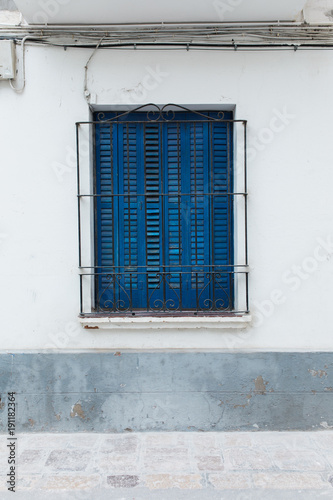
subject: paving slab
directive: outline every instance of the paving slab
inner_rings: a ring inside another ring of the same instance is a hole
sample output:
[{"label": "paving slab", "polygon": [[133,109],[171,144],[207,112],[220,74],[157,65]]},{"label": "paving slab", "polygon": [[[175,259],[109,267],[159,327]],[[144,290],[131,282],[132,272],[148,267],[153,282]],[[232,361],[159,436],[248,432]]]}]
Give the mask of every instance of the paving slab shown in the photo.
[{"label": "paving slab", "polygon": [[[80,433],[56,434],[16,434],[15,498],[86,500],[110,498],[116,500],[186,500],[221,500],[294,499],[311,500],[328,498],[333,499],[333,430],[308,432],[269,432],[155,433],[93,434]],[[9,471],[8,456],[10,438],[3,433],[0,437],[0,500],[10,498],[6,475]]]}]

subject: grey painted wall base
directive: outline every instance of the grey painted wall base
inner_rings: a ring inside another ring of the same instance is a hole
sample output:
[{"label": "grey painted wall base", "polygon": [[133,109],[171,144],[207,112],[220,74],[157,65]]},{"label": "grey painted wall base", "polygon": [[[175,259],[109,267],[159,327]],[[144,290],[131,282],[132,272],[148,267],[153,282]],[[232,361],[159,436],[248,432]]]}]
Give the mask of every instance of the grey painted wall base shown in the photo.
[{"label": "grey painted wall base", "polygon": [[1,401],[0,406],[0,432],[6,432],[7,418],[7,392],[17,392],[17,432],[118,432],[163,431],[312,430],[333,427],[333,353],[137,353],[25,354],[0,354]]}]

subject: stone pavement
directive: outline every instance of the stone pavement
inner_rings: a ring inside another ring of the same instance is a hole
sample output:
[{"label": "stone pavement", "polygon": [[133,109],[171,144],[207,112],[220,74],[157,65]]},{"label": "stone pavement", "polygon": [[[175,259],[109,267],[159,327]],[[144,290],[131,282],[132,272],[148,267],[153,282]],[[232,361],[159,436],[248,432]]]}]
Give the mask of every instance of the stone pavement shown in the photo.
[{"label": "stone pavement", "polygon": [[[225,500],[280,499],[285,500],[298,498],[307,499],[333,498],[333,431],[316,432],[186,433],[68,434],[17,434],[17,491],[14,498],[28,499],[33,498],[81,499],[152,500],[158,499]],[[8,459],[8,435],[0,435],[0,498],[8,498],[13,493],[7,492],[6,475],[9,470]]]}]

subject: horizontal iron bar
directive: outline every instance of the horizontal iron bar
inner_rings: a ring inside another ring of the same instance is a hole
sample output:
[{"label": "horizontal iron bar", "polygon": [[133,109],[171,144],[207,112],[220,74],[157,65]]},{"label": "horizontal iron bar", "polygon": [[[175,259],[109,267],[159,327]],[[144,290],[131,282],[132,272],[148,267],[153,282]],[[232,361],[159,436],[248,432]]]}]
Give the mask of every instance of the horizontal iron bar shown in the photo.
[{"label": "horizontal iron bar", "polygon": [[157,277],[157,275],[178,275],[176,276],[185,275],[189,275],[194,276],[192,275],[207,274],[218,275],[241,274],[248,274],[250,270],[236,271],[219,271],[211,272],[204,270],[192,272],[181,272],[169,271],[171,272],[153,270],[155,271],[139,272],[116,272],[92,273],[83,273],[79,276],[104,276],[115,275],[119,276],[123,275],[130,276],[137,276],[139,275],[153,277]]},{"label": "horizontal iron bar", "polygon": [[[179,120],[169,119],[163,120],[163,118],[159,118],[155,120],[151,119],[147,121],[128,121],[122,120],[118,121],[116,116],[115,118],[109,120],[93,121],[76,122],[76,125],[111,125],[115,123],[127,125],[128,124],[142,124],[149,125],[159,123],[168,123],[172,124],[176,123],[180,124],[206,123],[241,123],[246,124],[248,120],[217,119],[214,119],[212,116],[212,119],[198,120],[193,121],[189,120]],[[154,113],[154,109],[149,111],[145,111],[145,113]],[[171,112],[175,110],[170,110]],[[223,112],[223,110],[220,111]]]},{"label": "horizontal iron bar", "polygon": [[103,313],[105,312],[98,313],[94,312],[90,313],[83,313],[78,316],[85,318],[107,318],[111,316],[117,315],[119,317],[129,317],[133,316],[148,317],[154,316],[161,317],[168,317],[172,316],[175,317],[200,316],[213,316],[220,317],[227,316],[236,317],[239,315],[247,314],[251,311],[247,310],[237,310],[227,311],[227,310],[219,312],[215,311],[204,310],[184,309],[180,312],[171,310],[168,312],[163,311],[159,311],[154,313],[154,310],[147,312],[147,309],[139,310],[141,309],[133,309],[132,312],[125,313],[121,311],[112,311],[109,313]]},{"label": "horizontal iron bar", "polygon": [[193,197],[212,196],[248,196],[248,193],[244,192],[230,193],[231,192],[207,193],[177,193],[179,192],[171,193],[163,193],[157,192],[155,193],[138,193],[106,194],[80,194],[76,195],[80,198],[83,197],[104,197],[108,198],[119,197],[127,197],[136,198],[140,196],[153,197],[166,196],[173,197],[189,196]]},{"label": "horizontal iron bar", "polygon": [[190,268],[195,270],[196,268],[200,269],[204,268],[210,268],[215,270],[221,268],[229,267],[233,268],[238,267],[246,267],[244,268],[250,267],[246,264],[226,264],[220,265],[216,264],[208,265],[203,264],[203,265],[161,265],[155,266],[146,266],[148,265],[142,266],[118,266],[114,265],[110,266],[79,266],[79,269],[96,269],[94,268],[102,269],[106,269],[129,268],[149,268],[153,267],[162,268],[164,267],[168,269]]}]

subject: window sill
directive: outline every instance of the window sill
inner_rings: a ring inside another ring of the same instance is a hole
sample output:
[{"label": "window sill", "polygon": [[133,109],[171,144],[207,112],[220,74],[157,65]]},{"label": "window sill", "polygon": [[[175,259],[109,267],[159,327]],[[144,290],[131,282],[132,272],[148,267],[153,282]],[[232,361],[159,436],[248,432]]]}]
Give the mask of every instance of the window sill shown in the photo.
[{"label": "window sill", "polygon": [[252,319],[250,314],[245,314],[241,316],[231,316],[209,317],[205,316],[197,317],[134,317],[80,317],[79,321],[84,328],[89,330],[108,329],[144,330],[177,329],[243,329],[247,327]]}]

